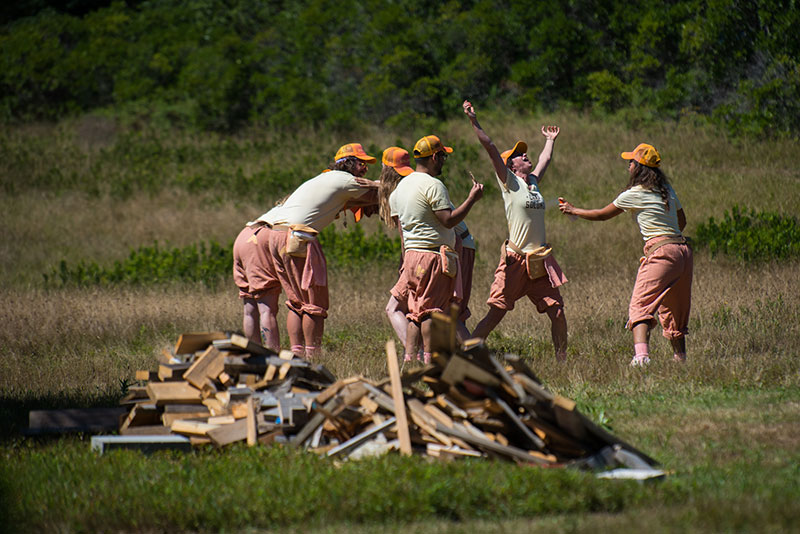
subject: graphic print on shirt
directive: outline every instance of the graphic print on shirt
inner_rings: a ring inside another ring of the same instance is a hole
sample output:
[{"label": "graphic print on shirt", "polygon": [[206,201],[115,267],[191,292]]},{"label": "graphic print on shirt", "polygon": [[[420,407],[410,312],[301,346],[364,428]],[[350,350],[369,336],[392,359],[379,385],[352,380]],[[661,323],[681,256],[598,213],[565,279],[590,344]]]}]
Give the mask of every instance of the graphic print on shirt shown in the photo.
[{"label": "graphic print on shirt", "polygon": [[528,197],[525,203],[525,209],[545,209],[544,199],[538,190],[528,190]]}]

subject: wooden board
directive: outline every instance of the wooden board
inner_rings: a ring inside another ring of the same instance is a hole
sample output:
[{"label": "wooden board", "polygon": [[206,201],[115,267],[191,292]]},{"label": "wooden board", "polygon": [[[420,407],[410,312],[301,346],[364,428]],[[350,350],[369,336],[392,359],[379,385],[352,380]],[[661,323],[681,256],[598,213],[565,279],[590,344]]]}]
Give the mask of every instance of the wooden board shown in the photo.
[{"label": "wooden board", "polygon": [[181,334],[174,349],[174,354],[192,354],[199,350],[203,350],[215,340],[224,339],[228,337],[225,332],[217,331],[215,332],[210,332],[188,333]]},{"label": "wooden board", "polygon": [[172,382],[156,383],[152,382],[147,385],[147,390],[149,398],[158,405],[163,405],[168,403],[201,404],[202,402],[201,391],[185,382],[182,381],[178,382]]},{"label": "wooden board", "polygon": [[208,379],[216,379],[224,370],[225,359],[223,353],[218,350],[212,345],[205,350],[183,374],[183,378],[198,389],[202,389],[206,384]]},{"label": "wooden board", "polygon": [[394,340],[389,340],[386,344],[387,361],[390,377],[395,416],[397,419],[398,436],[401,454],[410,455],[412,451],[404,397],[401,384],[399,367]]}]

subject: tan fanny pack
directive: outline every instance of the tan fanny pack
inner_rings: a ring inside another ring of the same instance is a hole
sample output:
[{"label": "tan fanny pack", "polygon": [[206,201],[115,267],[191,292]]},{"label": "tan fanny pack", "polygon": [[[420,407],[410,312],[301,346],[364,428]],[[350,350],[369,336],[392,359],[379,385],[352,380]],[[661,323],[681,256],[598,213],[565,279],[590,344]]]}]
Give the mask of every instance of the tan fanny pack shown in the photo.
[{"label": "tan fanny pack", "polygon": [[446,245],[442,245],[440,248],[440,253],[441,265],[443,273],[452,278],[456,277],[458,270],[458,255],[455,250]]},{"label": "tan fanny pack", "polygon": [[510,240],[506,240],[503,245],[503,252],[505,252],[507,246],[516,253],[524,257],[528,276],[532,280],[540,278],[548,274],[544,266],[544,260],[552,254],[552,248],[548,245],[541,246],[528,253],[524,252]]},{"label": "tan fanny pack", "polygon": [[315,240],[319,232],[315,229],[309,226],[302,224],[293,224],[288,226],[286,246],[285,250],[288,255],[296,257],[306,257],[308,244],[310,241]]}]

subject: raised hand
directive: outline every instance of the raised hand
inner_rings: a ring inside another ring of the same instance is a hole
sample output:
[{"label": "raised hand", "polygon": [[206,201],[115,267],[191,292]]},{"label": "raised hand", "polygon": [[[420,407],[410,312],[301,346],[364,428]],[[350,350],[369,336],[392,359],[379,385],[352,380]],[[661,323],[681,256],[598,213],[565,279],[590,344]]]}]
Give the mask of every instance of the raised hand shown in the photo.
[{"label": "raised hand", "polygon": [[482,198],[484,190],[484,184],[477,182],[473,174],[470,171],[470,175],[472,180],[472,187],[470,192],[470,196],[472,196],[476,201]]},{"label": "raised hand", "polygon": [[472,105],[468,100],[465,100],[462,105],[463,108],[465,113],[470,119],[474,119],[476,118],[476,114]]},{"label": "raised hand", "polygon": [[561,129],[557,126],[553,125],[544,126],[543,124],[541,131],[544,136],[549,140],[555,140],[559,133]]}]

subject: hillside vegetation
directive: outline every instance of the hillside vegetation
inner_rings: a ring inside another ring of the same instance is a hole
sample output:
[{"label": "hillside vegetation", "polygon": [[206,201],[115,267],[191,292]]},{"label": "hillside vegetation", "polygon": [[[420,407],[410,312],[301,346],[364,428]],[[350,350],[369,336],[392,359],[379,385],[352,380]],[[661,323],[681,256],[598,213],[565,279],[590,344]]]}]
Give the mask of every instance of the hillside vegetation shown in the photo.
[{"label": "hillside vegetation", "polygon": [[99,109],[124,110],[131,118],[154,117],[203,129],[232,130],[251,123],[295,129],[300,125],[325,125],[342,130],[362,123],[415,126],[454,115],[465,94],[480,106],[487,102],[512,110],[543,111],[568,107],[622,115],[631,124],[699,114],[733,132],[797,137],[800,130],[800,12],[794,0],[677,1],[647,0],[640,2],[572,0],[546,1],[496,0],[433,2],[366,0],[323,1],[183,0],[51,3],[62,9],[40,9],[43,3],[30,0],[5,9],[0,35],[0,119],[52,118]]}]

